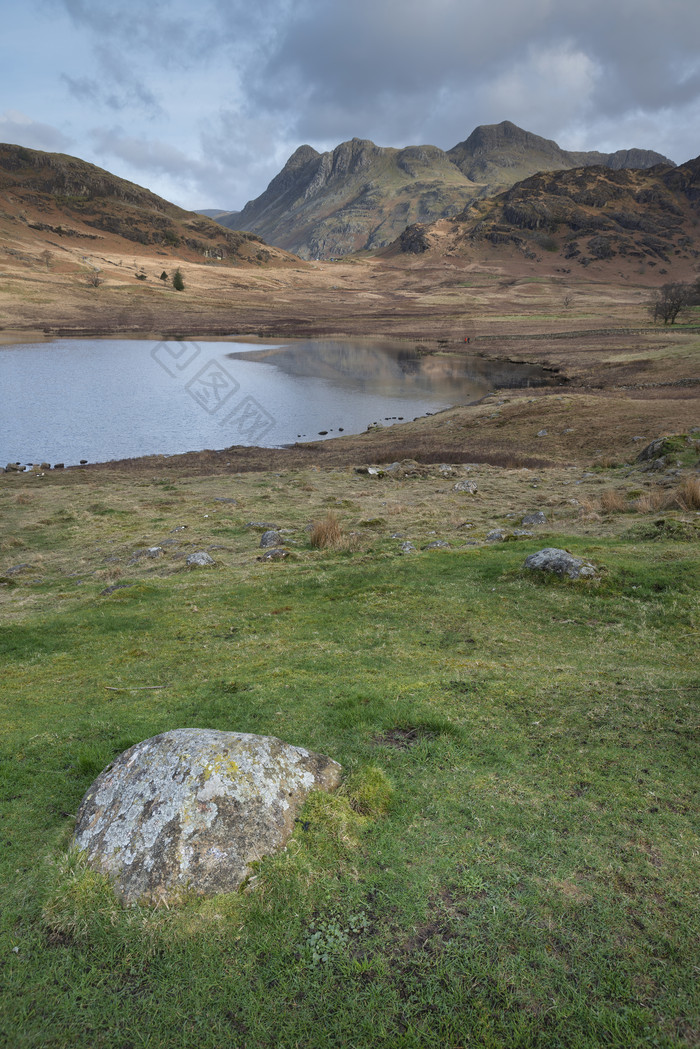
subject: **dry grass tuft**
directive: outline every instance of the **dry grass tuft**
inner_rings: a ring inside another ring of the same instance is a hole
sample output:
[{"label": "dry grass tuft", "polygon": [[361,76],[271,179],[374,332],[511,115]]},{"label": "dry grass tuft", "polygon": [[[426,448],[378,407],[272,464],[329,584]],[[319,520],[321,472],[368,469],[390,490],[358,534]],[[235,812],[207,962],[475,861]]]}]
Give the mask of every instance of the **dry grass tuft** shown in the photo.
[{"label": "dry grass tuft", "polygon": [[700,510],[700,477],[686,477],[677,488],[673,496],[674,502],[682,509],[687,511],[696,510]]},{"label": "dry grass tuft", "polygon": [[343,532],[336,514],[329,511],[323,519],[314,523],[310,535],[310,541],[313,548],[320,549],[337,549],[341,546],[343,539]]},{"label": "dry grass tuft", "polygon": [[609,489],[602,492],[600,496],[600,510],[604,513],[612,514],[625,512],[629,507],[624,492],[614,489]]},{"label": "dry grass tuft", "polygon": [[120,566],[116,565],[107,568],[98,570],[94,574],[96,579],[107,582],[113,582],[119,579],[123,576],[123,570]]},{"label": "dry grass tuft", "polygon": [[29,505],[32,503],[32,499],[30,495],[22,493],[19,493],[15,498],[14,502],[18,505]]},{"label": "dry grass tuft", "polygon": [[641,495],[633,501],[632,506],[635,511],[642,514],[649,513],[654,513],[665,506],[668,500],[668,495],[663,489],[657,488],[649,491]]}]

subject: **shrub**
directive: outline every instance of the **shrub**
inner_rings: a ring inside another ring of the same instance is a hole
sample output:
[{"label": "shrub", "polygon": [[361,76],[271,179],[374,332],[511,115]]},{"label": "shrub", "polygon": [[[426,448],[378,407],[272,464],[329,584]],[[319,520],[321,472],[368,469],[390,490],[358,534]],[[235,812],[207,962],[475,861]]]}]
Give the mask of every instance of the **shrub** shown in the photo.
[{"label": "shrub", "polygon": [[172,284],[175,290],[180,291],[184,290],[185,286],[183,277],[179,268],[177,268],[172,278]]}]

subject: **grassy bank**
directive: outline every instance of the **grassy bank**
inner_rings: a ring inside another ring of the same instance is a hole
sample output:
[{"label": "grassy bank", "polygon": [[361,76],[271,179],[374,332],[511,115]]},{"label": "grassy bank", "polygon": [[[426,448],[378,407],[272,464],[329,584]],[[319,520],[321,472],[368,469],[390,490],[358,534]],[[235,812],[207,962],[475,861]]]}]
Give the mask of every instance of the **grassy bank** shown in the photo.
[{"label": "grassy bank", "polygon": [[[4,477],[0,486],[2,649],[2,884],[0,1044],[16,1047],[234,1047],[691,1046],[699,1043],[698,981],[698,522],[697,509],[679,497],[682,475],[659,484],[637,470],[505,470],[482,466],[376,479],[346,470],[187,477],[70,471],[64,477]],[[169,909],[119,908],[104,881],[66,857],[74,813],[93,777],[125,747],[167,729],[190,726],[269,734],[328,754],[343,764],[346,781],[336,797],[311,796],[287,851],[259,862],[252,890]],[[521,569],[525,555],[547,545],[565,547],[602,567],[597,580],[575,583],[537,579]],[[283,528],[289,556],[279,563],[258,560],[262,524]],[[324,550],[312,547],[308,526],[334,513],[341,536]],[[517,538],[523,513],[542,508],[548,522]],[[187,569],[186,555],[205,548],[217,562],[211,569]],[[476,495],[453,490],[465,476],[478,482]],[[499,527],[507,541],[485,541]],[[423,549],[441,538],[449,548]]]}]

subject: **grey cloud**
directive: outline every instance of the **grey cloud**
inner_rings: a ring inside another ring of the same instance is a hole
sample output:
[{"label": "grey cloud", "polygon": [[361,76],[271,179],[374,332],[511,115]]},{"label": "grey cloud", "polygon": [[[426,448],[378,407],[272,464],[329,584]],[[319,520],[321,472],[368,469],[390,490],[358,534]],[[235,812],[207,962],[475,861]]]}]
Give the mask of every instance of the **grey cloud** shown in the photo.
[{"label": "grey cloud", "polygon": [[202,5],[173,2],[167,4],[143,2],[143,0],[122,0],[117,4],[103,0],[60,0],[76,26],[88,31],[98,40],[122,41],[132,51],[151,55],[164,67],[185,68],[221,45],[221,37]]},{"label": "grey cloud", "polygon": [[[584,56],[598,72],[585,100],[571,98],[569,120],[580,119],[584,104],[601,113],[622,114],[635,109],[655,110],[696,97],[700,89],[696,73],[700,48],[700,6],[693,0],[676,0],[671,6],[658,0],[591,0],[585,6],[577,0],[536,0],[493,0],[488,5],[462,0],[436,0],[431,6],[409,0],[357,0],[351,5],[335,5],[323,0],[311,0],[287,23],[254,88],[261,105],[283,109],[291,98],[300,99],[303,112],[298,124],[308,137],[327,135],[329,112],[344,126],[359,112],[373,110],[370,124],[354,133],[392,138],[396,110],[404,106],[403,127],[413,122],[413,137],[420,137],[431,114],[430,100],[442,93],[445,110],[438,115],[446,135],[461,137],[477,123],[509,116],[508,112],[484,114],[476,107],[514,66],[527,65],[528,54],[537,49],[544,56],[566,50]],[[551,71],[549,108],[539,89],[532,115],[552,125],[565,123],[556,71]],[[514,100],[527,119],[528,82],[523,83],[524,96]],[[466,98],[472,101],[459,111],[452,104]],[[543,84],[547,87],[547,71],[538,71]],[[546,135],[548,126],[531,128]],[[450,138],[438,144],[452,145]]]},{"label": "grey cloud", "polygon": [[51,125],[33,120],[18,111],[7,111],[0,115],[0,141],[51,152],[64,152],[72,146],[72,140],[57,128]]}]

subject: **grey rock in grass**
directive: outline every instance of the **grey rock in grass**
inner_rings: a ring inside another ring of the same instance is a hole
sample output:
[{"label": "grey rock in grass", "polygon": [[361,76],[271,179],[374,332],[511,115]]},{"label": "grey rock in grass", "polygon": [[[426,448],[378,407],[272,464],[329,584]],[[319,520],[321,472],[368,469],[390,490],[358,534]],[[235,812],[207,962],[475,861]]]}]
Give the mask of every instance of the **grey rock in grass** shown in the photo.
[{"label": "grey rock in grass", "polygon": [[459,492],[465,492],[471,494],[476,494],[477,490],[478,490],[476,482],[469,480],[458,481],[454,486],[452,490]]},{"label": "grey rock in grass", "polygon": [[445,549],[449,548],[450,544],[446,541],[442,540],[436,540],[426,545],[422,549],[426,550],[437,549]]},{"label": "grey rock in grass", "polygon": [[643,448],[639,453],[636,460],[638,462],[650,461],[658,458],[661,454],[666,439],[662,437],[652,441]]},{"label": "grey rock in grass", "polygon": [[259,544],[261,548],[275,547],[279,547],[283,541],[281,536],[277,530],[267,530],[262,535]]},{"label": "grey rock in grass", "polygon": [[293,831],[296,816],[311,789],[333,791],[340,783],[341,766],[330,758],[267,736],[192,728],[169,731],[132,746],[104,770],[87,791],[78,811],[73,845],[84,852],[89,867],[110,877],[124,903],[173,901],[185,891],[207,896],[236,890],[249,874],[249,864],[282,848]]},{"label": "grey rock in grass", "polygon": [[408,554],[414,552],[416,552],[416,548],[413,543],[409,541],[406,541],[401,544],[401,552],[404,554]]},{"label": "grey rock in grass", "polygon": [[255,521],[251,521],[246,523],[245,527],[262,531],[273,530],[278,527],[274,524],[269,522]]},{"label": "grey rock in grass", "polygon": [[542,429],[537,433],[537,437],[544,437],[548,436],[548,432],[546,429]]},{"label": "grey rock in grass", "polygon": [[7,569],[4,573],[5,576],[11,576],[19,573],[30,567],[30,563],[20,563]]},{"label": "grey rock in grass", "polygon": [[494,529],[485,535],[485,540],[488,542],[498,542],[503,541],[506,537],[506,532],[502,529]]},{"label": "grey rock in grass", "polygon": [[566,576],[572,579],[591,577],[595,576],[597,571],[595,566],[580,558],[575,557],[564,550],[557,548],[545,548],[526,557],[523,567],[532,570],[554,573],[560,577]]},{"label": "grey rock in grass", "polygon": [[203,567],[213,565],[215,562],[206,551],[198,551],[187,556],[186,560],[186,564],[191,567]]},{"label": "grey rock in grass", "polygon": [[266,551],[256,560],[263,561],[277,561],[282,560],[288,557],[289,553],[286,549],[279,547],[273,548],[264,550]]},{"label": "grey rock in grass", "polygon": [[539,510],[525,515],[522,519],[521,523],[523,526],[530,525],[547,524],[547,518],[543,511],[539,511]]}]

